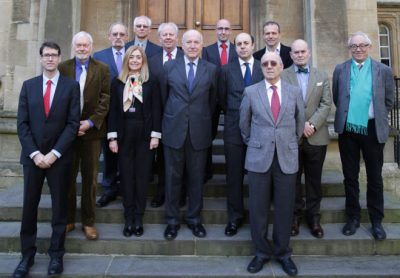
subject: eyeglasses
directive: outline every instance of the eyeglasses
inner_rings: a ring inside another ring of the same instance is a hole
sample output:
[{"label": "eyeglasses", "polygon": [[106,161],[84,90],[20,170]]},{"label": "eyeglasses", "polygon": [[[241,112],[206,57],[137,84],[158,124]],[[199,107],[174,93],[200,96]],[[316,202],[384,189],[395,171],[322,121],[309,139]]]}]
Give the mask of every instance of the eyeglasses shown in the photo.
[{"label": "eyeglasses", "polygon": [[146,29],[150,27],[149,26],[140,24],[134,26],[139,29],[142,28]]},{"label": "eyeglasses", "polygon": [[228,31],[232,28],[226,27],[217,27],[216,29],[219,31]]},{"label": "eyeglasses", "polygon": [[266,61],[261,64],[263,68],[264,67],[270,67],[268,66],[274,67],[278,65],[278,62],[276,61]]},{"label": "eyeglasses", "polygon": [[362,44],[356,45],[358,44],[353,44],[348,47],[352,50],[357,50],[359,48],[362,50],[366,50],[367,48],[370,44]]},{"label": "eyeglasses", "polygon": [[44,54],[42,55],[41,56],[41,57],[46,59],[55,58],[59,57],[59,54]]},{"label": "eyeglasses", "polygon": [[114,37],[119,37],[117,36],[122,37],[126,36],[126,33],[121,33],[123,32],[119,33],[118,32],[110,34]]}]

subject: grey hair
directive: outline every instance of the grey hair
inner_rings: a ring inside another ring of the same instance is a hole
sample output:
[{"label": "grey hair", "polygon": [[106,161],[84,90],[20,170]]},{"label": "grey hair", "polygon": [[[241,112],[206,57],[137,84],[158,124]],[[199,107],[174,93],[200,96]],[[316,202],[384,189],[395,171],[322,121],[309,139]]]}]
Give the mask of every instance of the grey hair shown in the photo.
[{"label": "grey hair", "polygon": [[351,35],[348,40],[348,47],[350,47],[352,39],[356,36],[361,36],[365,39],[367,43],[371,45],[372,43],[372,42],[367,34],[363,32],[359,31],[357,31],[357,32]]},{"label": "grey hair", "polygon": [[161,32],[165,29],[164,28],[170,27],[174,29],[176,35],[178,36],[179,30],[178,26],[173,22],[168,22],[164,23],[161,23],[159,26],[157,31],[159,36],[161,36]]},{"label": "grey hair", "polygon": [[126,34],[127,36],[128,34],[128,29],[127,27],[124,23],[120,22],[115,22],[111,24],[109,28],[109,34],[111,34],[113,27],[117,25],[120,25],[124,27]]},{"label": "grey hair", "polygon": [[134,27],[139,19],[143,19],[147,21],[149,27],[151,27],[152,23],[151,19],[148,17],[144,15],[140,16],[139,16],[134,19],[134,22],[133,25],[134,23]]},{"label": "grey hair", "polygon": [[77,33],[73,36],[72,43],[73,47],[75,45],[75,41],[79,38],[84,37],[88,38],[91,48],[93,45],[93,40],[92,36],[87,32],[85,31],[81,31]]},{"label": "grey hair", "polygon": [[187,31],[183,34],[182,39],[182,43],[185,43],[187,38],[186,37],[191,33],[195,33],[199,35],[201,44],[203,44],[203,38],[202,34],[198,31],[194,29],[191,29]]}]

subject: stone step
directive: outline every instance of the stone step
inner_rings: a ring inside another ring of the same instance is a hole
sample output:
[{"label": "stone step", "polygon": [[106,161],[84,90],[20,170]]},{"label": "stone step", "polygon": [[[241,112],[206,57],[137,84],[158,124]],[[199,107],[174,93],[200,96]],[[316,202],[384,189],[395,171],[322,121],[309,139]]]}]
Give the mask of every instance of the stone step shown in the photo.
[{"label": "stone step", "polygon": [[[122,235],[123,224],[96,224],[99,234],[99,240],[94,241],[86,240],[79,224],[74,231],[68,233],[66,241],[66,249],[70,253],[88,254],[93,253],[101,255],[117,254],[130,255],[169,255],[224,256],[249,256],[254,254],[254,249],[251,238],[249,225],[244,225],[234,237],[225,237],[224,232],[224,225],[215,225],[211,224],[205,225],[207,236],[201,239],[194,237],[186,225],[182,225],[177,238],[172,241],[167,241],[162,237],[166,225],[156,224],[144,224],[144,236],[127,238]],[[298,255],[360,256],[383,255],[398,255],[400,248],[400,224],[384,223],[384,227],[387,233],[387,239],[380,242],[375,241],[369,231],[370,223],[362,224],[354,236],[344,236],[341,232],[344,223],[324,224],[325,235],[323,239],[315,239],[305,226],[301,227],[299,235],[291,238],[290,245],[293,249],[293,254]],[[19,252],[20,248],[19,229],[20,231],[20,222],[0,222],[0,252]],[[47,251],[51,229],[51,223],[38,223],[37,246],[39,254]],[[269,225],[269,239],[272,235],[272,225]]]},{"label": "stone step", "polygon": [[[273,260],[266,264],[258,274],[248,274],[246,268],[252,257],[246,256],[227,257],[223,256],[145,256],[105,255],[83,255],[67,253],[64,258],[64,268],[63,277],[94,277],[126,277],[177,278],[195,278],[206,277],[225,278],[229,277],[236,278],[259,277],[287,277],[277,262]],[[399,277],[400,269],[399,256],[373,256],[293,256],[293,259],[297,266],[299,271],[298,277],[320,278],[333,277],[357,277],[361,278],[366,277],[370,278]],[[0,277],[10,277],[19,261],[20,255],[16,253],[0,253]],[[49,259],[47,255],[39,254],[35,258],[35,263],[30,271],[30,277],[46,277]]]},{"label": "stone step", "polygon": [[[22,213],[22,187],[17,188],[13,187],[6,191],[3,191],[0,197],[0,221],[20,221]],[[226,198],[204,198],[204,207],[202,213],[203,222],[207,224],[224,224],[227,222],[226,203]],[[345,201],[344,197],[331,197],[327,198],[323,198],[321,204],[322,223],[336,223],[345,222],[346,218],[344,210]],[[96,223],[124,223],[121,198],[120,198],[103,208],[96,208]],[[400,203],[394,197],[389,194],[385,194],[385,215],[384,222],[389,223],[400,223]],[[149,204],[150,199],[149,197],[144,219],[144,223],[156,224],[165,222],[165,214],[164,207],[156,208],[151,208]],[[49,221],[51,218],[51,196],[46,194],[42,196],[39,206],[38,221]],[[368,222],[368,217],[366,207],[365,195],[363,192],[360,198],[362,221]],[[80,197],[76,197],[78,206],[77,213],[77,221],[79,221],[80,213]],[[245,207],[247,207],[247,198],[245,198]],[[186,208],[182,208],[182,217]]]}]

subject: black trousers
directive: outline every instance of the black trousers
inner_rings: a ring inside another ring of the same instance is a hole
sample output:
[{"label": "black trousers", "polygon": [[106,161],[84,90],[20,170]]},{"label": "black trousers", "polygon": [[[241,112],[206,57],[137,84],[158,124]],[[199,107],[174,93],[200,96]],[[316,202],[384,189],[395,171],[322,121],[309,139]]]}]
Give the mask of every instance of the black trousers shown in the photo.
[{"label": "black trousers", "polygon": [[150,150],[150,143],[148,139],[144,137],[143,122],[128,118],[125,119],[124,132],[124,137],[118,140],[118,144],[119,148],[118,152],[120,175],[120,184],[122,195],[125,221],[134,223],[136,225],[143,225],[143,217],[146,205],[147,190],[149,185],[149,177],[151,170],[152,159],[154,151]]},{"label": "black trousers", "polygon": [[[251,231],[252,240],[255,245],[256,255],[262,258],[269,258],[274,255],[277,258],[283,258],[290,257],[292,251],[289,245],[291,228],[295,199],[296,173],[292,174],[284,174],[281,170],[277,156],[275,153],[271,168],[265,173],[259,173],[248,171],[249,185],[249,208]],[[274,206],[272,245],[268,239],[268,225],[270,208],[272,201]]]},{"label": "black trousers", "polygon": [[243,193],[244,164],[246,152],[246,144],[233,144],[226,141],[224,145],[224,149],[226,160],[226,191],[227,201],[228,221],[233,223],[242,222],[245,214],[244,210]]},{"label": "black trousers", "polygon": [[[297,175],[296,190],[295,216],[298,217],[302,216],[302,210],[305,209],[306,216],[308,223],[312,224],[320,221],[320,205],[322,198],[322,194],[321,181],[323,164],[326,156],[327,146],[316,146],[309,144],[308,140],[304,138],[302,143],[299,147],[299,171]],[[305,179],[305,200],[304,202],[301,181],[302,173],[304,173]]]},{"label": "black trousers", "polygon": [[375,121],[369,119],[368,126],[368,135],[364,135],[352,133],[345,131],[339,135],[339,147],[343,173],[346,198],[345,206],[348,219],[355,219],[360,220],[360,212],[361,210],[359,200],[359,180],[358,180],[360,168],[360,150],[365,163],[367,178],[367,205],[370,221],[373,223],[380,223],[384,216],[383,182],[382,175],[384,143],[379,143],[376,136]]},{"label": "black trousers", "polygon": [[46,178],[50,189],[52,204],[52,219],[51,221],[52,231],[48,253],[52,258],[62,257],[65,252],[64,244],[65,240],[65,233],[67,221],[67,196],[71,175],[71,163],[63,164],[56,161],[49,169],[41,169],[32,164],[23,166],[24,178],[23,216],[22,216],[20,236],[21,244],[21,252],[23,256],[31,257],[35,255],[36,251],[37,225],[38,206],[40,201],[44,179]]},{"label": "black trousers", "polygon": [[110,151],[109,146],[109,142],[105,136],[102,141],[102,146],[104,165],[102,184],[103,190],[105,194],[114,196],[118,194],[118,181],[119,177],[118,172],[118,155]]},{"label": "black trousers", "polygon": [[180,218],[179,203],[184,172],[186,170],[187,181],[188,205],[185,218],[186,223],[191,224],[197,224],[201,222],[200,215],[203,205],[203,198],[202,193],[204,172],[206,163],[207,149],[197,150],[194,149],[191,143],[190,136],[188,135],[182,148],[176,149],[164,145],[165,163],[166,200],[165,204],[167,224],[171,224],[175,225],[180,223]]}]

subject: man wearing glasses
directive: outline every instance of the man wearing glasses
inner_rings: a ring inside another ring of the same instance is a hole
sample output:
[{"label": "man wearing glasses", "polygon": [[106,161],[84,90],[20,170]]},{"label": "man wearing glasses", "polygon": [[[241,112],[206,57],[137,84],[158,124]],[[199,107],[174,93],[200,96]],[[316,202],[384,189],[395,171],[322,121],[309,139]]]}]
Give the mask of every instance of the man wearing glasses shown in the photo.
[{"label": "man wearing glasses", "polygon": [[133,45],[137,45],[145,49],[145,53],[148,59],[152,56],[157,53],[162,52],[162,48],[148,40],[148,37],[151,31],[152,22],[150,18],[146,16],[139,16],[134,19],[134,23],[133,27],[135,36],[134,40],[131,41],[126,44],[126,49]]},{"label": "man wearing glasses", "polygon": [[[245,162],[245,168],[248,172],[249,190],[249,210],[252,239],[255,245],[255,256],[247,268],[248,272],[253,273],[259,272],[268,261],[274,256],[288,275],[293,276],[297,275],[297,267],[291,259],[291,250],[289,246],[291,226],[295,201],[296,181],[296,176],[298,169],[298,144],[304,130],[304,105],[300,88],[281,80],[280,76],[283,70],[283,63],[278,53],[268,51],[261,59],[261,64],[264,80],[245,88],[244,95],[240,108],[240,118],[239,125],[243,140],[247,147]],[[273,245],[268,239],[269,210],[272,202],[274,206]]]},{"label": "man wearing glasses", "polygon": [[339,136],[338,140],[343,172],[346,198],[345,202],[347,221],[342,230],[343,235],[352,236],[360,225],[359,185],[360,155],[361,150],[364,159],[367,177],[367,205],[369,217],[372,225],[371,233],[376,240],[384,240],[387,236],[381,223],[384,216],[383,183],[382,175],[383,157],[383,149],[389,134],[388,112],[392,109],[394,93],[394,81],[391,68],[374,60],[368,55],[372,45],[368,35],[362,32],[357,32],[349,38],[348,45],[352,58],[343,63],[336,66],[333,75],[332,83],[333,100],[336,106],[336,110],[334,127]]}]

